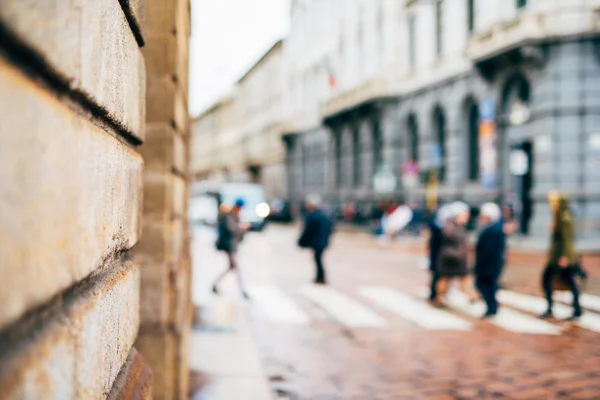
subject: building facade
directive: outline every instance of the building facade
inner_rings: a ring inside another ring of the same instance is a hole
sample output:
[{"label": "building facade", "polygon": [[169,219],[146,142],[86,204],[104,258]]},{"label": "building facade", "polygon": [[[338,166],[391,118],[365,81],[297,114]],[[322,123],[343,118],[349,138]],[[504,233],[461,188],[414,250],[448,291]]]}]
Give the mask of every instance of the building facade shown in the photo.
[{"label": "building facade", "polygon": [[[290,194],[296,202],[309,192],[322,192],[333,205],[351,201],[371,205],[380,198],[392,197],[423,202],[426,190],[425,178],[413,185],[402,185],[404,168],[415,161],[421,172],[434,171],[439,181],[438,194],[441,201],[464,200],[476,207],[487,199],[515,205],[521,220],[522,231],[533,237],[547,237],[550,214],[546,201],[547,192],[555,188],[571,195],[577,214],[579,239],[600,238],[600,138],[598,134],[600,72],[598,30],[598,1],[512,0],[447,0],[367,1],[316,0],[292,2],[291,31],[285,45],[288,85],[286,150]],[[373,178],[379,170],[396,175],[398,187],[385,195],[374,190]]]},{"label": "building facade", "polygon": [[227,182],[253,182],[262,184],[269,199],[287,197],[285,158],[285,150],[282,140],[284,109],[284,86],[283,41],[278,41],[265,54],[262,58],[239,79],[232,93],[219,101],[195,119],[193,125],[193,171],[196,180],[208,180],[216,183]]}]

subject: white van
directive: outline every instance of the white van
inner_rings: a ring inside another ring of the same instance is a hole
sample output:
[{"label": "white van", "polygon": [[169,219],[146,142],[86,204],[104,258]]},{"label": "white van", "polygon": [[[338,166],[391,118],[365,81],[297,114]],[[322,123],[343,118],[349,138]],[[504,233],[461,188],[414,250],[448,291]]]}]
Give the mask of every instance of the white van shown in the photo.
[{"label": "white van", "polygon": [[270,208],[267,202],[266,195],[263,187],[259,184],[243,183],[226,183],[221,186],[219,190],[219,204],[225,203],[230,205],[234,205],[236,200],[240,199],[244,200],[245,204],[240,216],[241,221],[250,224],[252,230],[261,230],[265,227],[266,219],[270,213]]}]

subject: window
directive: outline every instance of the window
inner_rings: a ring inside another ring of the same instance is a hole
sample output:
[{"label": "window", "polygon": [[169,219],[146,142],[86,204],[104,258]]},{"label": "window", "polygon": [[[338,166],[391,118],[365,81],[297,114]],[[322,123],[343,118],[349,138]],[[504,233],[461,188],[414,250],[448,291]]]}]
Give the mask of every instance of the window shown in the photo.
[{"label": "window", "polygon": [[308,159],[309,155],[308,153],[308,149],[306,144],[302,144],[302,148],[301,146],[302,152],[301,156],[302,168],[302,185],[303,189],[307,189],[309,185],[309,180],[308,165],[309,167]]},{"label": "window", "polygon": [[469,159],[468,166],[468,177],[470,181],[477,181],[479,177],[479,132],[478,128],[479,120],[479,110],[477,105],[474,101],[470,101],[467,110],[468,145]]},{"label": "window", "polygon": [[418,163],[419,159],[419,150],[418,129],[418,125],[417,120],[415,115],[410,115],[408,119],[409,144],[409,155],[411,160]]},{"label": "window", "polygon": [[445,116],[443,111],[440,107],[436,107],[434,114],[434,127],[435,125],[437,151],[440,158],[440,162],[438,172],[438,177],[440,182],[443,182],[445,179],[446,167],[445,169],[446,159],[446,123]]},{"label": "window", "polygon": [[360,137],[360,129],[358,124],[354,127],[353,134],[353,182],[355,187],[360,186],[362,182],[362,151]]},{"label": "window", "polygon": [[383,144],[379,121],[375,120],[373,123],[373,168],[374,172],[378,171],[383,165]]},{"label": "window", "polygon": [[516,3],[517,9],[521,9],[527,6],[528,2],[527,0],[517,0]]},{"label": "window", "polygon": [[415,69],[416,65],[416,22],[414,16],[410,16],[408,21],[408,25],[409,51],[409,64],[411,69]]},{"label": "window", "polygon": [[467,0],[467,15],[468,31],[471,35],[474,32],[475,28],[475,0]]},{"label": "window", "polygon": [[443,9],[442,11],[443,4],[442,0],[436,0],[435,6],[436,30],[435,34],[436,36],[436,55],[439,59],[443,53]]},{"label": "window", "polygon": [[336,183],[336,187],[341,189],[342,183],[342,142],[341,133],[337,132],[335,136],[335,161]]}]

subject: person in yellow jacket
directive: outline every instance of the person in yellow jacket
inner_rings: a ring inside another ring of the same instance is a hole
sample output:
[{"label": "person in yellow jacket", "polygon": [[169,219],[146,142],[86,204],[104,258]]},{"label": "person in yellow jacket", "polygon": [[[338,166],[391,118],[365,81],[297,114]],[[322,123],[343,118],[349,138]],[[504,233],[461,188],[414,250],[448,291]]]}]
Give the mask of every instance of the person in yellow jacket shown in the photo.
[{"label": "person in yellow jacket", "polygon": [[573,320],[578,318],[583,314],[579,302],[579,290],[575,279],[577,274],[578,260],[574,240],[574,225],[568,196],[554,191],[548,195],[548,201],[553,214],[553,220],[551,228],[551,241],[548,256],[548,263],[543,273],[542,282],[543,287],[548,304],[548,308],[542,318],[552,318],[553,294],[553,282],[555,278],[561,279],[569,288],[573,295],[573,307],[574,311],[573,316],[568,319]]}]

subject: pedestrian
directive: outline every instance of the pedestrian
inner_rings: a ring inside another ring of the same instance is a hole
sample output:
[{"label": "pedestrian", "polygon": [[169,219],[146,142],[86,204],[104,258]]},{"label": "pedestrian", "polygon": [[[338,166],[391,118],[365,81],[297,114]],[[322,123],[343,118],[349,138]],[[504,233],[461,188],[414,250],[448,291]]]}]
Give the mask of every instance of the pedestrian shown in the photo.
[{"label": "pedestrian", "polygon": [[470,217],[470,209],[467,204],[460,202],[451,203],[450,210],[450,216],[443,226],[442,231],[442,241],[436,267],[438,275],[437,294],[436,305],[443,305],[449,284],[453,280],[458,280],[462,291],[466,294],[471,301],[475,301],[477,297],[470,278],[467,263],[467,257],[468,251],[466,225],[469,221]]},{"label": "pedestrian", "polygon": [[240,213],[246,202],[242,199],[237,199],[233,207],[229,210],[224,210],[219,214],[218,221],[218,232],[216,245],[217,250],[225,252],[227,254],[229,266],[215,281],[212,287],[212,292],[219,295],[218,285],[225,276],[230,272],[235,272],[242,295],[245,299],[249,300],[249,296],[246,290],[237,260],[237,253],[239,245],[243,237],[244,232],[248,229],[247,224],[240,223]]},{"label": "pedestrian", "polygon": [[567,195],[553,191],[548,194],[548,202],[553,213],[553,220],[551,226],[551,242],[548,257],[548,262],[542,276],[542,285],[544,290],[548,305],[547,311],[540,317],[545,318],[552,318],[554,280],[558,279],[561,283],[565,284],[572,293],[573,297],[573,315],[567,320],[574,320],[580,317],[582,313],[579,301],[579,290],[576,281],[580,268],[579,261],[576,251],[574,241],[574,227],[569,199]]},{"label": "pedestrian", "polygon": [[313,251],[316,270],[316,274],[314,283],[319,284],[327,284],[325,269],[323,263],[323,256],[325,251],[329,245],[329,241],[332,231],[332,223],[330,219],[321,209],[321,198],[317,195],[312,195],[307,197],[306,206],[308,213],[306,217],[303,231],[298,241],[299,246],[303,248],[307,248]]},{"label": "pedestrian", "polygon": [[504,264],[504,257],[506,246],[506,235],[503,229],[503,222],[500,208],[494,203],[485,203],[480,210],[480,219],[484,227],[480,234],[476,245],[475,254],[475,265],[474,270],[476,286],[485,302],[487,306],[487,309],[483,317],[484,318],[497,315],[498,303],[496,299],[496,293],[499,287],[499,279],[501,275]]},{"label": "pedestrian", "polygon": [[442,228],[448,217],[449,210],[449,206],[446,205],[439,208],[437,212],[432,215],[429,219],[428,224],[430,235],[428,243],[429,251],[429,266],[431,277],[429,301],[435,302],[437,297],[437,286],[439,278],[439,275],[437,271],[436,265],[441,249],[443,237]]}]

